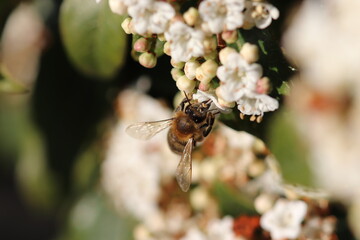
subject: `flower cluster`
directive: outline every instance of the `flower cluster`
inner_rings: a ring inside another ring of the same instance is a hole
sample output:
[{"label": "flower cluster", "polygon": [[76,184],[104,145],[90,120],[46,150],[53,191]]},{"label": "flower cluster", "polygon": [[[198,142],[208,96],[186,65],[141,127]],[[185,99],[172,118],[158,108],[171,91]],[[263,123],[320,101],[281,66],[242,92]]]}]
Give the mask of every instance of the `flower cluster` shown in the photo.
[{"label": "flower cluster", "polygon": [[129,16],[122,24],[123,30],[134,37],[133,54],[140,64],[148,68],[156,67],[159,49],[171,57],[171,63],[173,67],[171,73],[179,90],[190,94],[199,90],[213,95],[220,109],[233,108],[236,104],[242,118],[246,115],[253,116],[249,119],[261,121],[264,112],[273,111],[278,108],[278,101],[268,95],[271,88],[271,82],[269,78],[262,76],[262,66],[256,63],[259,57],[259,51],[257,45],[249,44],[238,38],[239,29],[250,29],[254,27],[261,29],[268,27],[274,19],[280,17],[277,8],[263,0],[201,0],[184,10],[180,1],[140,0],[109,0],[111,10],[115,13]]},{"label": "flower cluster", "polygon": [[[169,152],[164,135],[157,137],[147,144],[132,139],[123,132],[124,120],[137,118],[157,119],[159,115],[167,117],[166,110],[155,101],[136,92],[126,91],[119,96],[121,118],[110,140],[110,146],[102,168],[103,186],[118,210],[125,209],[141,222],[134,228],[134,240],[168,239],[197,240],[214,239],[237,240],[268,239],[278,240],[287,239],[336,239],[335,231],[336,219],[330,212],[329,201],[324,194],[284,183],[275,159],[262,141],[244,132],[238,132],[220,124],[193,153],[193,171],[192,186],[187,194],[180,191],[175,179],[175,169],[179,158]],[[235,198],[250,199],[254,206],[238,205],[245,209],[246,214],[223,212],[222,203],[225,192],[231,192]]]}]

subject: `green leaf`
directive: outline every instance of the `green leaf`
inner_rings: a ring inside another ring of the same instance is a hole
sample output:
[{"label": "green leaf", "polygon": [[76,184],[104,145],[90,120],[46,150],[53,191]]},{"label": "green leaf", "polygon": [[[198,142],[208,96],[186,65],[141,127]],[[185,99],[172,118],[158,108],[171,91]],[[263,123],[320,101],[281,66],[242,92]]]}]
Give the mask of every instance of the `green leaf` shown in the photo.
[{"label": "green leaf", "polygon": [[93,0],[65,0],[62,4],[60,12],[60,25],[62,38],[68,55],[70,59],[76,67],[80,71],[87,75],[99,78],[109,78],[113,77],[124,62],[127,45],[126,35],[121,28],[121,23],[125,18],[111,12],[107,1],[102,1],[98,4]]},{"label": "green leaf", "polygon": [[97,240],[101,239],[112,240],[124,240],[133,239],[133,229],[136,223],[134,219],[127,215],[123,214],[117,214],[114,209],[110,207],[108,199],[98,191],[92,191],[82,196],[75,204],[71,210],[64,230],[56,240]]},{"label": "green leaf", "polygon": [[268,53],[265,48],[264,43],[264,41],[262,40],[258,40],[258,44],[261,50],[264,55],[267,55]]},{"label": "green leaf", "polygon": [[264,71],[263,75],[269,77],[273,87],[273,91],[269,94],[276,98],[281,98],[281,94],[276,91],[284,82],[289,81],[290,77],[294,74],[294,71],[290,64],[285,57],[281,48],[279,41],[274,34],[272,27],[261,30],[256,28],[249,30],[238,30],[246,42],[258,45],[260,52],[260,58],[258,63],[262,65]]},{"label": "green leaf", "polygon": [[29,122],[27,128],[23,134],[23,140],[20,152],[19,160],[16,166],[16,173],[18,185],[21,190],[22,195],[31,206],[43,210],[49,210],[56,206],[59,202],[59,184],[55,176],[51,171],[46,161],[46,151],[45,147],[46,145],[39,131]]},{"label": "green leaf", "polygon": [[305,142],[301,138],[295,127],[294,123],[295,121],[290,113],[286,111],[280,111],[270,124],[273,128],[269,128],[268,145],[271,151],[277,159],[282,170],[283,176],[285,181],[291,183],[312,186],[313,181],[309,163],[309,152]]},{"label": "green leaf", "polygon": [[164,54],[163,49],[163,45],[164,47],[165,42],[163,42],[158,39],[156,39],[156,41],[155,45],[154,50],[156,57],[159,57],[163,55]]},{"label": "green leaf", "polygon": [[283,84],[278,88],[277,89],[278,93],[282,95],[289,95],[290,91],[290,87],[288,83],[287,82],[283,82]]},{"label": "green leaf", "polygon": [[29,91],[24,85],[20,83],[13,79],[6,69],[2,66],[1,65],[0,78],[0,94],[1,92],[6,93],[25,93]]},{"label": "green leaf", "polygon": [[252,200],[245,195],[238,191],[225,184],[220,182],[216,182],[213,189],[213,193],[217,198],[218,199],[220,208],[223,215],[230,215],[235,217],[244,214],[251,214],[249,215],[256,213],[252,203]]}]

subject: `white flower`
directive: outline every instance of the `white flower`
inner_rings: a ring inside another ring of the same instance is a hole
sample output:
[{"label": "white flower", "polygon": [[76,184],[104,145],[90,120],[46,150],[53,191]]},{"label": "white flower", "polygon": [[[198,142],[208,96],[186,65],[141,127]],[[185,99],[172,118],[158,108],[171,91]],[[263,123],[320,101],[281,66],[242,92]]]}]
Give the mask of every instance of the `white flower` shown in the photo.
[{"label": "white flower", "polygon": [[300,233],[301,229],[301,224],[306,214],[307,210],[307,206],[305,202],[300,200],[292,201],[284,199],[279,199],[275,204],[273,208],[267,212],[261,217],[260,224],[262,228],[270,232],[272,239],[276,240],[279,239],[294,239],[298,237]]},{"label": "white flower", "polygon": [[207,227],[208,237],[207,239],[212,240],[220,240],[218,239],[227,240],[233,240],[237,239],[235,234],[233,231],[233,218],[229,216],[226,216],[222,219],[215,219],[210,222]]},{"label": "white flower", "polygon": [[168,118],[170,114],[168,110],[164,109],[159,102],[133,91],[124,91],[119,98],[119,108],[122,112],[122,121],[118,123],[113,130],[112,135],[109,141],[109,147],[106,153],[105,160],[102,164],[102,186],[114,204],[117,209],[121,210],[125,209],[130,213],[143,222],[150,222],[154,223],[153,219],[158,213],[158,199],[160,192],[160,182],[162,177],[173,175],[177,164],[177,155],[171,154],[166,141],[166,130],[160,133],[155,137],[148,141],[140,141],[131,137],[125,133],[126,126],[134,116],[142,120],[155,120]]},{"label": "white flower", "polygon": [[179,240],[206,240],[208,239],[205,234],[198,229],[198,228],[193,227],[189,229],[184,237],[183,237]]},{"label": "white flower", "polygon": [[213,101],[212,102],[212,106],[211,104],[210,109],[217,109],[221,112],[224,113],[228,113],[232,110],[223,106],[219,103],[215,93],[214,91],[210,91],[206,92],[200,90],[196,90],[198,91],[194,94],[193,95],[193,99],[197,100],[199,102],[203,102],[209,100]]},{"label": "white flower", "polygon": [[222,219],[212,219],[208,224],[206,227],[205,232],[203,232],[199,229],[197,227],[193,227],[188,230],[186,234],[181,240],[220,240],[218,239],[225,240],[236,240],[238,239],[233,231],[233,218],[229,216],[226,216]]},{"label": "white flower", "polygon": [[140,148],[144,148],[144,146],[139,145],[138,141],[124,134],[126,125],[122,124],[119,124],[113,133],[106,159],[102,166],[103,177],[102,180],[103,186],[112,198],[116,207],[123,207],[139,219],[144,220],[147,216],[152,215],[157,211],[156,200],[159,194],[159,188],[158,184],[159,178],[159,174],[156,165],[150,163],[150,161],[145,161],[146,153]]},{"label": "white flower", "polygon": [[129,15],[133,18],[132,20],[132,24],[135,32],[141,35],[143,35],[147,33],[152,34],[159,34],[164,33],[168,26],[169,22],[175,15],[175,11],[173,7],[169,3],[160,1],[147,0],[143,0],[138,3],[129,7],[128,10]]},{"label": "white flower", "polygon": [[[117,0],[109,0],[109,4],[110,8],[113,13],[118,13],[116,14],[122,15],[127,13],[127,5],[123,2],[125,1]],[[96,1],[100,1],[102,0],[98,0]]]},{"label": "white flower", "polygon": [[200,15],[204,22],[207,26],[211,33],[219,33],[225,30],[234,30],[242,26],[244,17],[242,13],[245,5],[244,0],[205,0],[200,3],[199,7],[199,11]]},{"label": "white flower", "polygon": [[262,66],[256,63],[250,64],[246,62],[240,54],[236,53],[230,53],[227,57],[225,62],[223,63],[224,65],[220,66],[217,71],[217,76],[222,83],[219,90],[222,99],[230,102],[233,101],[237,101],[240,97],[244,95],[242,92],[244,88],[255,89],[257,80],[259,80],[262,75]]},{"label": "white flower", "polygon": [[[109,5],[112,12],[117,14],[122,15],[127,14],[127,10],[129,6],[136,4],[139,1],[135,0],[109,0]],[[96,0],[98,3],[103,0]]]},{"label": "white flower", "polygon": [[262,116],[264,112],[272,111],[276,110],[279,106],[279,104],[277,100],[265,94],[259,94],[249,89],[243,89],[239,95],[239,99],[236,101],[238,105],[238,108],[243,114],[248,115],[260,115]]},{"label": "white flower", "polygon": [[263,2],[248,1],[246,4],[246,8],[245,17],[247,22],[254,23],[259,29],[263,29],[267,27],[271,24],[272,20],[273,19],[277,19],[279,16],[279,10],[271,4]]},{"label": "white flower", "polygon": [[192,57],[201,57],[204,53],[204,48],[203,44],[204,38],[204,33],[200,30],[190,27],[184,23],[180,21],[176,21],[170,25],[169,29],[165,33],[165,38],[170,44],[171,57],[176,61],[180,62],[181,61],[186,62]]},{"label": "white flower", "polygon": [[101,2],[101,0],[96,0],[96,4],[97,3]]},{"label": "white flower", "polygon": [[238,105],[238,109],[244,114],[249,115],[263,115],[264,112],[273,111],[277,109],[279,105],[277,100],[265,94],[256,92],[256,85],[262,75],[262,66],[256,63],[249,64],[239,53],[231,52],[226,58],[223,63],[224,65],[220,66],[217,71],[217,76],[220,80],[221,84],[218,88],[217,92],[220,98],[230,102],[236,101]]}]

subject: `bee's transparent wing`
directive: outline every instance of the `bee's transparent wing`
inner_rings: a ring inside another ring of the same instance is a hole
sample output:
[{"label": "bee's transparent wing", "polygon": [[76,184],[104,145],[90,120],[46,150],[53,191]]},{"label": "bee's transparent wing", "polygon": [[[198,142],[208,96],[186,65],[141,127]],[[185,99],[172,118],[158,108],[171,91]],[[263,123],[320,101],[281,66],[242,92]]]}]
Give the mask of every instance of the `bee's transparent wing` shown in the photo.
[{"label": "bee's transparent wing", "polygon": [[187,192],[189,188],[191,183],[192,171],[192,153],[193,143],[194,141],[192,137],[191,139],[189,139],[185,147],[180,161],[176,170],[176,178],[179,185],[182,190],[182,191]]},{"label": "bee's transparent wing", "polygon": [[170,126],[172,122],[173,119],[168,119],[164,120],[149,122],[141,122],[132,124],[127,127],[125,131],[131,136],[135,138],[143,140],[147,140],[151,138],[161,131]]}]

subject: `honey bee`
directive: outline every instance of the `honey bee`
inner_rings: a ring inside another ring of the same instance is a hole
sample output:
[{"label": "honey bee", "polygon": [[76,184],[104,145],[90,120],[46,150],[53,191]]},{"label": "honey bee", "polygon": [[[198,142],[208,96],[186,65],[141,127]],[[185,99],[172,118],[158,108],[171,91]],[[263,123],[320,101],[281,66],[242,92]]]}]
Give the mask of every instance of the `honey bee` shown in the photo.
[{"label": "honey bee", "polygon": [[149,122],[141,122],[130,125],[126,128],[126,132],[131,136],[140,139],[147,140],[151,138],[161,131],[169,127],[170,127],[168,132],[167,139],[170,149],[175,153],[181,155],[180,161],[177,167],[175,175],[178,183],[183,192],[187,192],[191,184],[192,170],[192,153],[193,147],[195,147],[197,142],[201,142],[211,131],[214,123],[215,115],[219,113],[209,110],[211,104],[211,100],[198,103],[191,103],[191,101],[185,94],[185,97],[176,109],[173,117],[169,119]]}]

